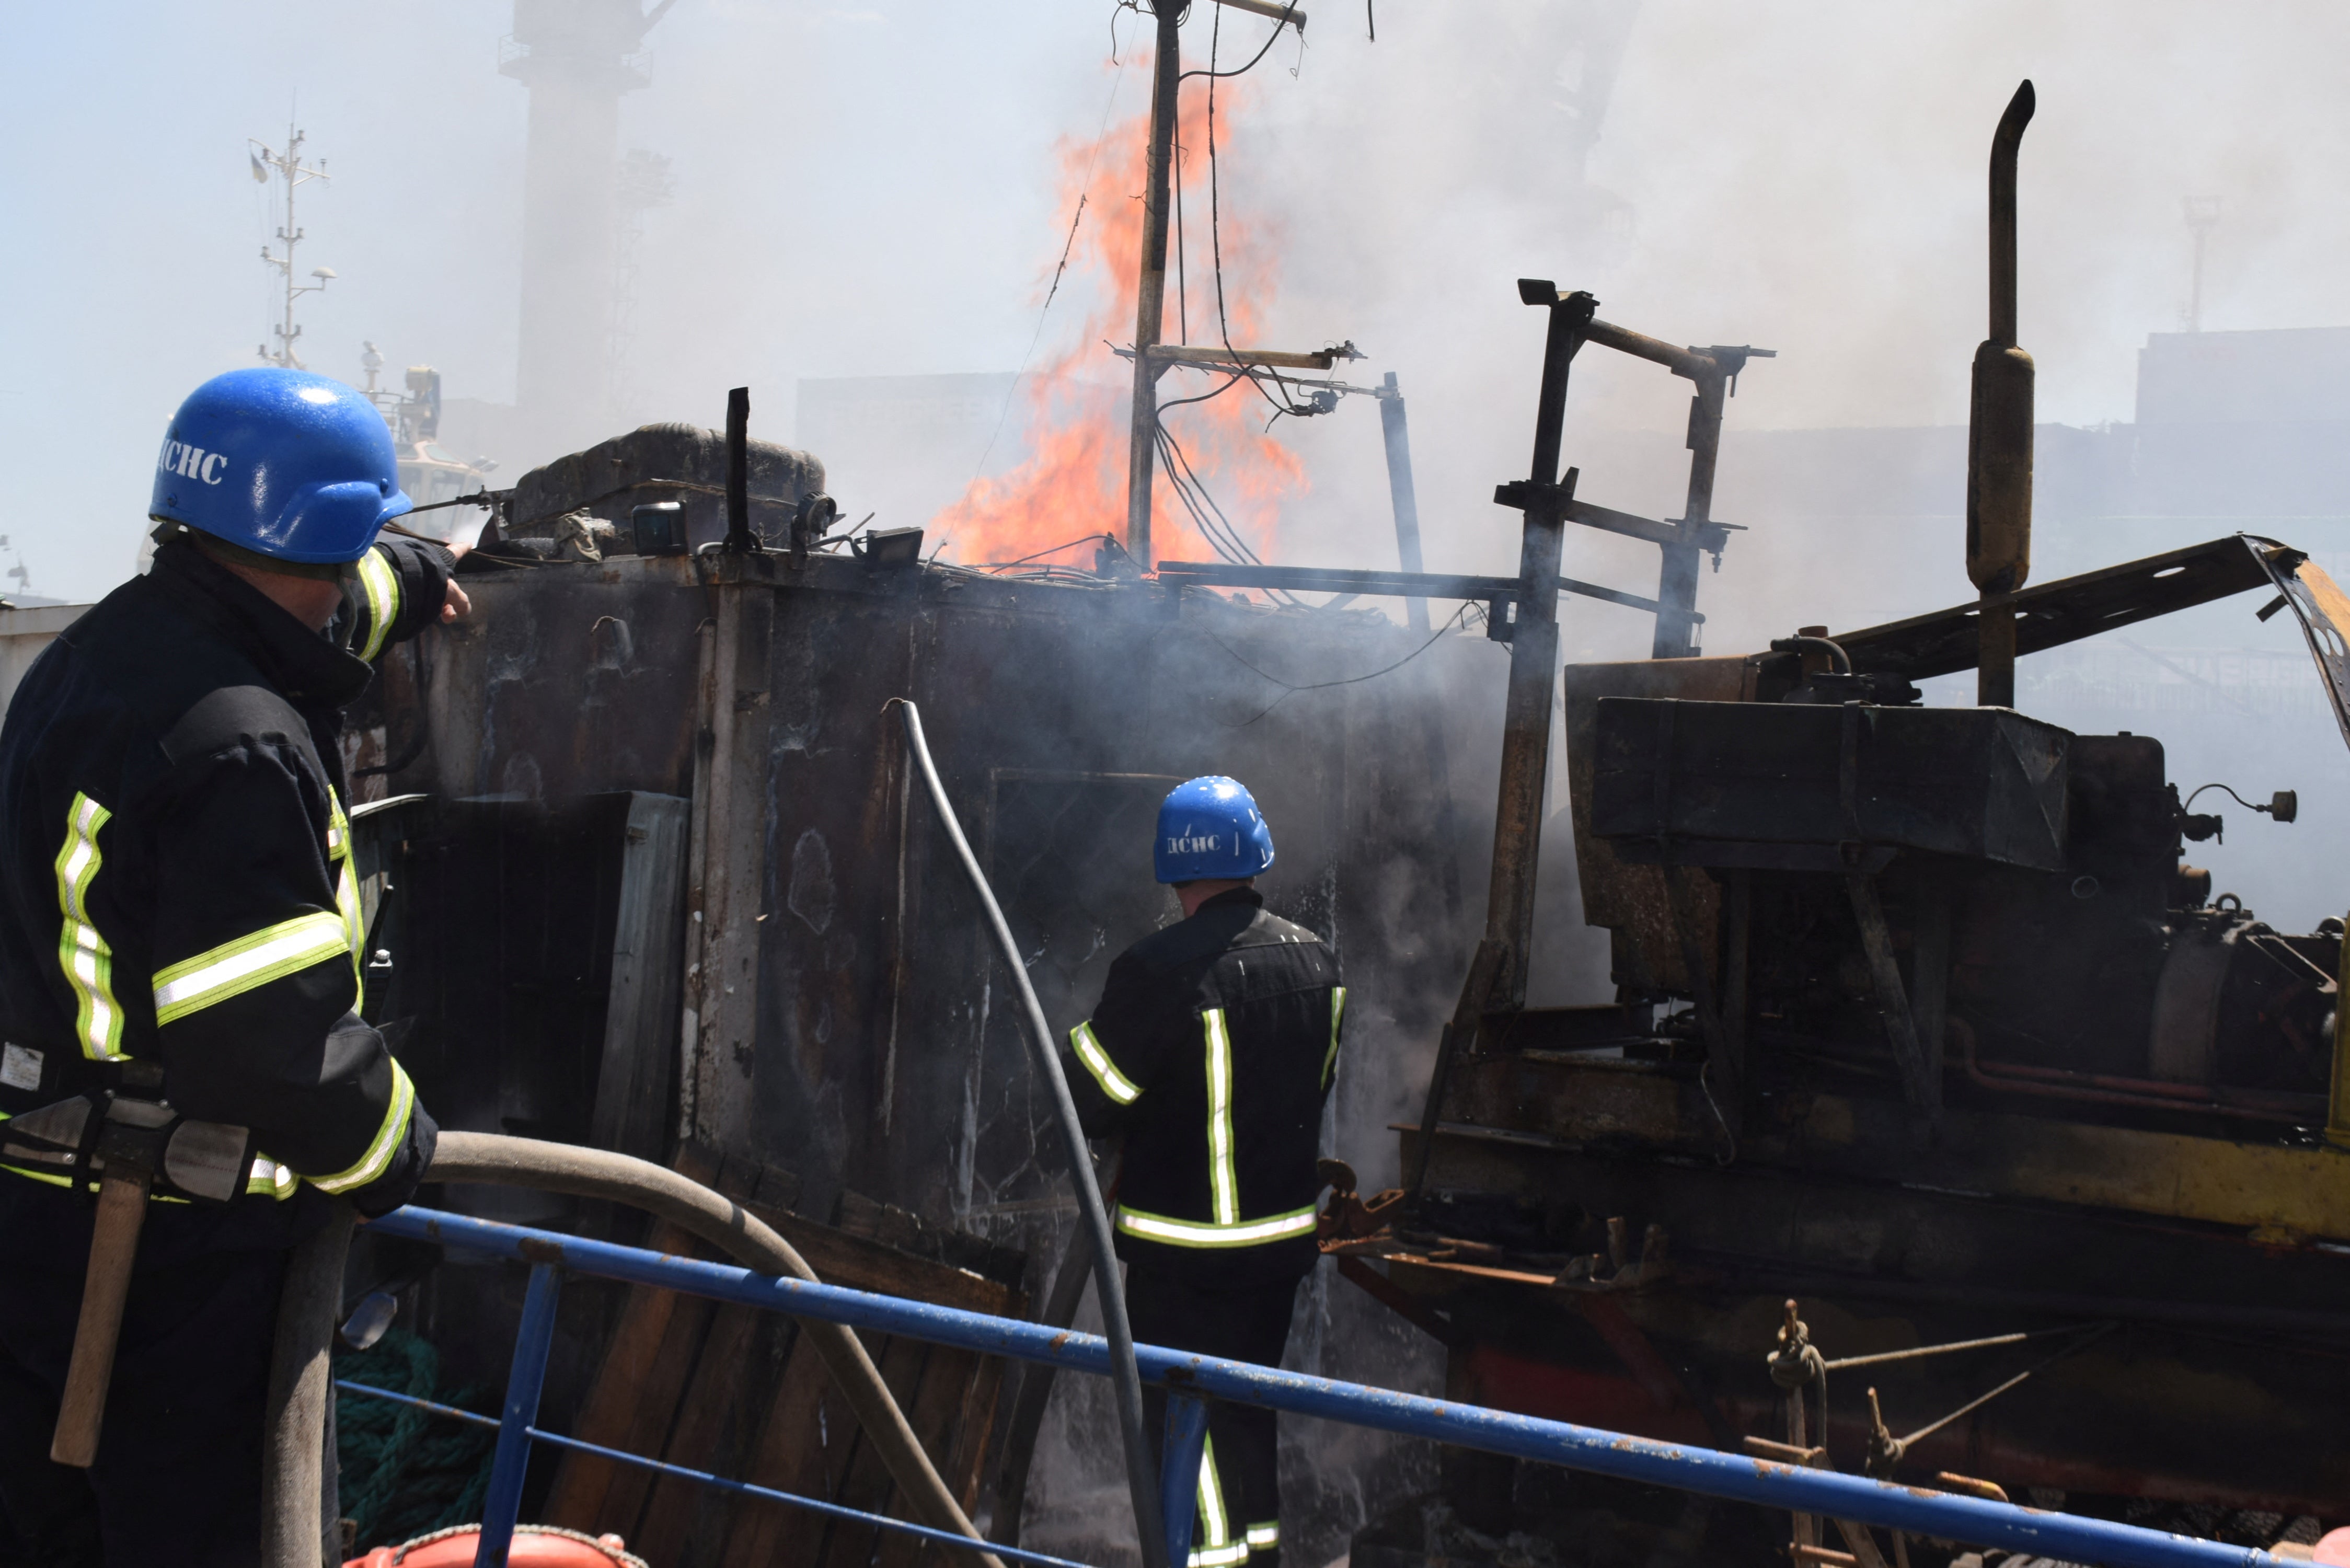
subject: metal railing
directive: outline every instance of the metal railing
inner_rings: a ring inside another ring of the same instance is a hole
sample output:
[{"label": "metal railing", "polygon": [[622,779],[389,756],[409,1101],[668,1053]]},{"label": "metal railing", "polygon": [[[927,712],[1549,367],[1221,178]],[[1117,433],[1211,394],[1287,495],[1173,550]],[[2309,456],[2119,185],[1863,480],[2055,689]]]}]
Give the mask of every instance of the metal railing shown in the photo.
[{"label": "metal railing", "polygon": [[[1137,1345],[1143,1381],[1169,1392],[1161,1490],[1170,1563],[1188,1560],[1208,1402],[1231,1401],[1746,1503],[2110,1568],[2270,1568],[2280,1561],[2259,1550],[1470,1406],[1159,1347]],[[498,1420],[347,1381],[338,1387],[498,1428],[475,1568],[503,1568],[515,1528],[530,1444],[543,1442],[711,1486],[960,1546],[974,1545],[953,1534],[544,1432],[536,1424],[563,1270],[1099,1376],[1111,1372],[1105,1340],[1038,1324],[751,1272],[737,1268],[411,1206],[369,1223],[379,1232],[503,1256],[532,1266],[501,1417]],[[1067,1560],[989,1544],[981,1548],[1008,1561],[1075,1568]]]}]

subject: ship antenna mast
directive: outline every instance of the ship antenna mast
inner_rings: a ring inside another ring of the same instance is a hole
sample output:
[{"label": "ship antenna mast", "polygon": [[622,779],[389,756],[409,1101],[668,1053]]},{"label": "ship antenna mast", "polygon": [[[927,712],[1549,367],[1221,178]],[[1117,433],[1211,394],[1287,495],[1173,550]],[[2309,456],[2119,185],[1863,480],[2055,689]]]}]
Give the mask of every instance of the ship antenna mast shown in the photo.
[{"label": "ship antenna mast", "polygon": [[282,256],[265,243],[260,258],[282,275],[284,297],[282,321],[272,329],[277,340],[275,350],[264,344],[256,351],[264,362],[285,368],[304,368],[294,348],[301,329],[294,320],[296,300],[304,294],[322,291],[337,275],[330,267],[313,267],[307,283],[297,283],[295,253],[305,234],[296,223],[296,194],[300,185],[313,179],[328,180],[322,164],[313,169],[300,162],[300,150],[307,137],[289,121],[286,151],[281,154],[258,140],[250,140],[249,153],[254,180],[266,183],[274,171],[284,182],[284,222],[275,236],[283,247]]}]

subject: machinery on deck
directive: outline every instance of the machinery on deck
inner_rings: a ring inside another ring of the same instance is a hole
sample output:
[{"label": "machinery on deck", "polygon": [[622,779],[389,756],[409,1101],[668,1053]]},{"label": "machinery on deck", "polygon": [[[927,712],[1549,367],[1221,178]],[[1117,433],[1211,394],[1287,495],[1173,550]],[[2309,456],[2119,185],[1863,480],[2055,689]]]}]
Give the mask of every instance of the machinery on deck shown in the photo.
[{"label": "machinery on deck", "polygon": [[[2013,711],[2014,658],[2253,589],[2301,621],[2337,719],[2350,737],[2350,600],[2297,549],[2242,535],[2028,588],[2033,365],[2014,341],[2014,160],[2032,98],[2027,83],[2002,120],[1991,161],[1991,334],[1977,355],[1967,546],[1979,599],[1936,614],[1832,636],[1814,626],[1753,654],[1567,667],[1564,676],[1567,797],[1586,921],[1610,930],[1616,1002],[1570,1009],[1523,1005],[1555,634],[1528,649],[1544,533],[1572,508],[1573,471],[1555,483],[1566,365],[1592,323],[1589,297],[1520,286],[1552,318],[1532,478],[1496,497],[1526,509],[1528,579],[1519,610],[1488,929],[1438,1053],[1422,1122],[1403,1133],[1405,1190],[1364,1200],[1342,1177],[1324,1232],[1346,1275],[1447,1345],[1451,1397],[1804,1463],[2215,1532],[2220,1520],[2334,1519],[2350,1512],[2350,1048],[2339,1003],[2343,929],[2279,932],[2181,858],[2220,826],[2180,800],[2155,737],[2078,734]],[[1877,1566],[1887,1554],[1862,1531],[1827,1546],[1822,1521],[1753,1514],[1705,1538],[1715,1553]],[[1465,1457],[1448,1469],[1449,1502],[1490,1542],[1527,1522],[1538,1483]],[[1916,681],[1973,669],[1981,706],[1922,707]],[[2290,822],[2298,802],[2285,792],[2253,809]]]},{"label": "machinery on deck", "polygon": [[[2000,1344],[1882,1371],[1882,1390],[1845,1384],[1809,1435],[1846,1463],[1925,1482],[1946,1471],[2010,1487],[2328,1517],[2350,1496],[2350,1448],[2332,1417],[2350,1390],[2337,1346],[2350,1322],[2350,1165],[2337,1008],[2343,932],[2280,933],[2180,858],[2218,824],[2184,810],[2154,737],[2078,735],[2005,709],[1918,707],[1910,678],[1940,671],[1970,639],[1965,609],[1839,638],[1795,637],[1758,656],[1569,668],[1565,681],[1570,811],[1586,919],[1612,932],[1617,1004],[1535,1010],[1471,999],[1447,1042],[1424,1125],[1405,1134],[1411,1215],[1378,1241],[1332,1243],[1389,1260],[1376,1290],[1448,1342],[1453,1396],[1721,1445],[1779,1434],[1790,1392],[1766,1364],[1794,1295],[1828,1364],[1988,1339]],[[2286,546],[2239,536],[2021,594],[2024,642],[2259,587],[2285,596],[2326,648],[2339,590]],[[1935,1422],[2061,1348],[2064,1358],[1946,1426]]]}]

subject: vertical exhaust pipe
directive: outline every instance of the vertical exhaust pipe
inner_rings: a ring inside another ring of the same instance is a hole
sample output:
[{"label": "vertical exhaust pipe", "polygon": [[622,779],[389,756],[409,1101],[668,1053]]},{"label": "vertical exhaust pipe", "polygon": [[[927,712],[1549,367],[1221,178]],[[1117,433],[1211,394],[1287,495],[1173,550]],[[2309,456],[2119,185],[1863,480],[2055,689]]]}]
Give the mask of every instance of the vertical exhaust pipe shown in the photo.
[{"label": "vertical exhaust pipe", "polygon": [[[2001,119],[1993,140],[1989,173],[1989,337],[1976,350],[1972,369],[1967,504],[1967,565],[1970,577],[1986,601],[2022,587],[2029,572],[2032,501],[2034,366],[2030,355],[2017,345],[2016,177],[2020,140],[2036,108],[2033,85],[2027,78],[2018,88]],[[2016,625],[2009,606],[1985,604],[1980,613],[1979,705],[2013,707]]]},{"label": "vertical exhaust pipe", "polygon": [[759,554],[760,543],[749,522],[747,489],[747,424],[749,413],[749,389],[737,387],[728,393],[725,435],[726,477],[724,503],[726,529],[723,547],[727,553]]}]

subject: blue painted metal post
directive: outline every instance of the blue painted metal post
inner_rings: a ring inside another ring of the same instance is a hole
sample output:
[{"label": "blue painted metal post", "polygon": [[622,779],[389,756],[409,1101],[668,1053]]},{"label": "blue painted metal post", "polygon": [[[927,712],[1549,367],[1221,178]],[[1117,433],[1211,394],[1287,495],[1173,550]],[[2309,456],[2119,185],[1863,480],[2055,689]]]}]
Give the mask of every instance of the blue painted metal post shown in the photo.
[{"label": "blue painted metal post", "polygon": [[530,1429],[536,1420],[547,1360],[551,1350],[561,1282],[555,1266],[538,1262],[532,1267],[511,1365],[473,1568],[505,1568],[519,1510],[531,1445]]},{"label": "blue painted metal post", "polygon": [[1205,1401],[1175,1392],[1168,1398],[1163,1449],[1160,1499],[1167,1540],[1167,1560],[1171,1568],[1184,1568],[1191,1553],[1201,1464],[1207,1435],[1208,1407]]}]

